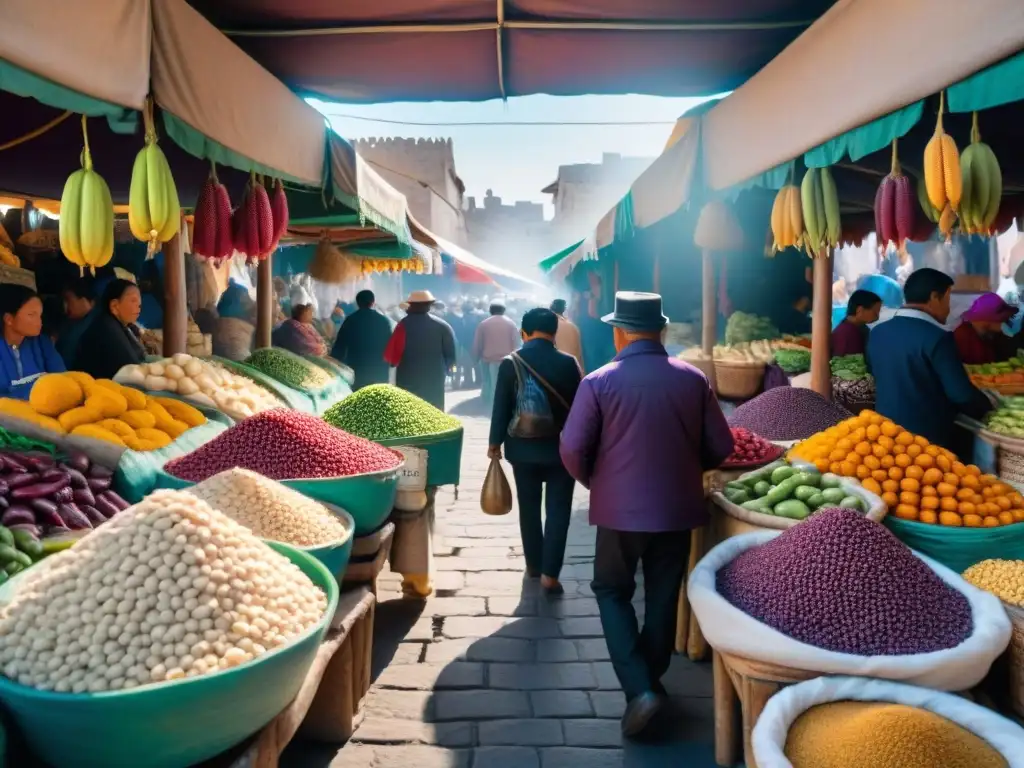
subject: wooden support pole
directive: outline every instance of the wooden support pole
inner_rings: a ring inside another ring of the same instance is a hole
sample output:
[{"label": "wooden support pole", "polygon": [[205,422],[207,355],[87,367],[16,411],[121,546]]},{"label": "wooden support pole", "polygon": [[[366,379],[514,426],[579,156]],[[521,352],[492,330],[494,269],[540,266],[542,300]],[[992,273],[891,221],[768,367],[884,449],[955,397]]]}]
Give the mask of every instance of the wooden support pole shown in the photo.
[{"label": "wooden support pole", "polygon": [[164,306],[163,353],[165,357],[187,352],[188,312],[186,290],[185,261],[180,234],[177,234],[163,246],[164,264]]},{"label": "wooden support pole", "polygon": [[704,360],[708,362],[709,379],[713,390],[717,391],[713,363],[713,351],[717,337],[717,310],[713,256],[713,252],[708,249],[702,249],[702,355]]},{"label": "wooden support pole", "polygon": [[255,338],[255,349],[271,347],[271,336],[273,324],[275,295],[272,280],[272,263],[273,253],[269,253],[258,265],[257,276],[256,296],[257,312],[257,324]]},{"label": "wooden support pole", "polygon": [[832,283],[834,254],[831,248],[824,248],[813,261],[812,329],[811,370],[811,389],[826,398],[831,399],[830,347],[832,308]]}]

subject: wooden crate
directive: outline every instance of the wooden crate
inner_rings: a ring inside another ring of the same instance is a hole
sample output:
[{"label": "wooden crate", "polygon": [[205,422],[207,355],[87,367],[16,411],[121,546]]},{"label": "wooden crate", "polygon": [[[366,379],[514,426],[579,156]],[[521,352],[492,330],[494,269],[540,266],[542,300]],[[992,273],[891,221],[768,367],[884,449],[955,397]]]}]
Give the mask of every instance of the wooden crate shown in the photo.
[{"label": "wooden crate", "polygon": [[243,745],[220,757],[203,764],[203,768],[277,768],[281,753],[297,733],[306,738],[329,743],[342,743],[351,736],[361,721],[363,703],[371,681],[372,641],[376,599],[367,587],[360,587],[343,593],[329,631],[297,696],[285,710]]},{"label": "wooden crate", "polygon": [[[367,546],[365,542],[361,545],[361,539],[356,539],[353,548],[353,553],[342,580],[342,588],[346,589],[359,585],[366,585],[376,597],[377,591],[377,580],[388,560],[394,535],[395,528],[394,524],[389,522],[377,532],[369,537],[362,537],[376,539],[376,549],[371,559],[366,551]],[[356,555],[357,548],[361,550],[362,554]]]}]

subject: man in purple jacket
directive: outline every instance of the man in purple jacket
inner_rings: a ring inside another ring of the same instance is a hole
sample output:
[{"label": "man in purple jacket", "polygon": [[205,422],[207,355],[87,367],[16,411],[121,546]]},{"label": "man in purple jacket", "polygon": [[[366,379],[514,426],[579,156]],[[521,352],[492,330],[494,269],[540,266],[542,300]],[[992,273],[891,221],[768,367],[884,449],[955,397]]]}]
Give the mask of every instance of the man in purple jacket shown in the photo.
[{"label": "man in purple jacket", "polygon": [[[590,523],[598,527],[592,588],[596,597],[610,657],[628,702],[621,726],[625,737],[642,732],[661,708],[665,693],[660,681],[669,666],[674,643],[678,595],[688,559],[690,531],[709,521],[703,495],[703,471],[718,467],[733,451],[733,438],[719,404],[703,372],[668,355],[660,338],[668,319],[662,313],[662,296],[647,293],[617,292],[614,313],[601,318],[613,327],[617,358],[583,379],[561,436],[560,451],[566,470],[590,491]],[[639,631],[632,602],[638,561],[643,566],[646,609],[643,632]]]}]

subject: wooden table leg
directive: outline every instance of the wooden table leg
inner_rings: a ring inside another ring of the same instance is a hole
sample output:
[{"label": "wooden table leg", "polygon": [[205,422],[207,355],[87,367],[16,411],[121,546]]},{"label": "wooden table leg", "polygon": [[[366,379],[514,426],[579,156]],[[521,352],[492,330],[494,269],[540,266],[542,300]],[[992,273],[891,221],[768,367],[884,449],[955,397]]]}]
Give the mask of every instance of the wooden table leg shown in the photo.
[{"label": "wooden table leg", "polygon": [[715,757],[717,765],[732,768],[740,759],[739,750],[741,744],[740,735],[737,728],[737,716],[738,696],[722,658],[716,651],[713,656],[714,715],[715,737]]},{"label": "wooden table leg", "polygon": [[[689,625],[687,633],[687,654],[691,661],[706,661],[708,650],[708,645],[705,640],[695,613],[690,609],[689,614]],[[691,549],[687,572],[688,577],[705,553],[706,532],[704,527],[695,529],[691,533]]]},{"label": "wooden table leg", "polygon": [[741,697],[742,705],[742,713],[743,743],[746,768],[757,768],[756,762],[752,747],[752,732],[767,702],[781,688],[780,684],[743,677],[743,684],[744,690]]}]

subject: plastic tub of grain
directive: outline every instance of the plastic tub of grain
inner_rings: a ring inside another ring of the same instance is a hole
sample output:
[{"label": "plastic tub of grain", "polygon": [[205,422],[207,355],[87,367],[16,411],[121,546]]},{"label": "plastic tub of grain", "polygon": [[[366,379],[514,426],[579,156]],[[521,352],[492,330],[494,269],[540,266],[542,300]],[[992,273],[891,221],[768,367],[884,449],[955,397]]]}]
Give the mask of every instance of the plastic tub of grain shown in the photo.
[{"label": "plastic tub of grain", "polygon": [[[162,653],[156,664],[128,668],[159,682],[127,687],[123,679],[106,681],[112,689],[65,693],[0,676],[0,701],[13,717],[32,750],[48,764],[81,768],[174,768],[199,763],[237,745],[271,721],[297,695],[337,607],[339,589],[336,580],[318,560],[285,544],[261,544],[250,534],[197,499],[183,501],[187,494],[160,491],[78,542],[72,549],[51,557],[0,588],[0,602],[6,602],[0,621],[13,615],[22,600],[33,600],[30,589],[37,586],[49,593],[33,599],[49,601],[48,611],[92,626],[94,612],[80,610],[86,602],[60,605],[57,585],[68,582],[62,570],[81,562],[86,573],[116,573],[124,560],[110,559],[100,547],[104,537],[128,536],[124,547],[116,537],[106,542],[129,556],[137,554],[128,542],[137,537],[131,527],[155,505],[201,505],[213,525],[227,524],[235,542],[246,541],[246,548],[271,549],[291,562],[321,593],[318,621],[293,625],[304,628],[245,662],[245,651],[227,668],[212,667],[191,677],[180,677],[181,670],[167,670],[162,661],[177,663]],[[10,670],[10,645],[0,649],[4,671]],[[91,678],[112,665],[97,664]],[[289,585],[301,576],[289,569]],[[261,567],[280,569],[282,565],[269,565],[273,557]],[[57,650],[46,650],[48,656],[57,656]],[[288,587],[286,593],[295,597],[295,589]]]},{"label": "plastic tub of grain", "polygon": [[245,526],[262,539],[286,544],[317,558],[339,579],[343,576],[350,558],[354,542],[354,523],[350,515],[338,506],[315,500],[281,483],[246,469],[234,468],[217,474],[187,489],[191,493]]},{"label": "plastic tub of grain", "polygon": [[315,416],[282,409],[263,412],[241,422],[191,453],[167,463],[157,479],[157,487],[183,488],[234,467],[249,469],[317,500],[342,508],[353,517],[356,536],[375,530],[389,516],[394,503],[399,475],[404,459],[398,452],[331,426]]},{"label": "plastic tub of grain", "polygon": [[813,679],[786,688],[769,699],[752,733],[752,745],[757,768],[989,768],[1024,768],[1024,728],[987,709],[955,695],[887,681],[847,677]]},{"label": "plastic tub of grain", "polygon": [[390,385],[380,384],[365,387],[329,409],[324,415],[325,421],[343,430],[386,446],[394,447],[405,446],[425,449],[427,453],[427,486],[459,484],[460,475],[463,429],[459,419],[447,414],[413,394]]}]

